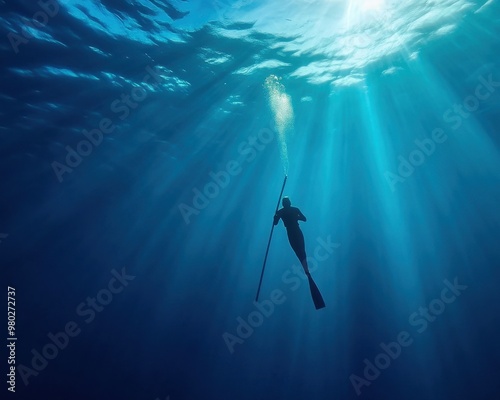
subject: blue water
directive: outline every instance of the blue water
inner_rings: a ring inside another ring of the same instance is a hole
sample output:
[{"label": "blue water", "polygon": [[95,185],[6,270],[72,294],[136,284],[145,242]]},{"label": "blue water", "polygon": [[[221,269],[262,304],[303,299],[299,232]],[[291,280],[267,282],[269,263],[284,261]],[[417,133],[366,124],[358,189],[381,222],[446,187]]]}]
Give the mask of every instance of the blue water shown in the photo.
[{"label": "blue water", "polygon": [[[320,0],[106,1],[0,1],[0,141],[0,254],[3,289],[15,297],[15,356],[3,346],[2,374],[16,366],[14,399],[264,399],[424,399],[429,400],[500,399],[499,291],[500,185],[500,8],[497,0],[416,1]],[[274,230],[258,305],[254,302],[269,234],[285,171],[289,175],[284,192],[308,219],[301,224],[313,277],[327,306],[317,311],[281,221]],[[279,83],[281,96],[272,104],[265,83],[270,76]]]}]

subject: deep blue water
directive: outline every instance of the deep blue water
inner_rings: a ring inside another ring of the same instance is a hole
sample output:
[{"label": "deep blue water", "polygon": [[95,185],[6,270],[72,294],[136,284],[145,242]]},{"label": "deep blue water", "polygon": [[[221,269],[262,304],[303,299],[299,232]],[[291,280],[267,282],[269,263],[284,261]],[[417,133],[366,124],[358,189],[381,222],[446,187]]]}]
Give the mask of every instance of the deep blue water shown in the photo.
[{"label": "deep blue water", "polygon": [[[116,1],[0,1],[0,141],[0,254],[3,291],[15,287],[15,392],[8,396],[23,399],[292,399],[424,399],[429,400],[500,399],[500,271],[500,112],[500,9],[497,0],[417,1],[312,0]],[[276,204],[285,175],[281,133],[287,144],[288,178],[284,192],[308,219],[301,225],[313,275],[327,306],[316,311],[281,222],[274,231],[258,306],[253,304]],[[279,84],[276,121],[264,82],[272,75]],[[9,373],[8,353],[4,344],[1,373]],[[7,314],[1,326],[7,336]]]}]

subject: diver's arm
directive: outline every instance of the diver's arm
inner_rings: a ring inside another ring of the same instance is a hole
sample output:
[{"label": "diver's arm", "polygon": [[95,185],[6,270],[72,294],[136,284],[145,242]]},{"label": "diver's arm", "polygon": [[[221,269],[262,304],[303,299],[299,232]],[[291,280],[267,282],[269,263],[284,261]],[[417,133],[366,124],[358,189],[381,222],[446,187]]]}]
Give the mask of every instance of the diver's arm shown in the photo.
[{"label": "diver's arm", "polygon": [[274,221],[273,224],[276,225],[278,224],[280,217],[277,212],[274,217]]},{"label": "diver's arm", "polygon": [[297,209],[298,215],[298,220],[306,222],[307,220],[306,218],[299,209]]}]

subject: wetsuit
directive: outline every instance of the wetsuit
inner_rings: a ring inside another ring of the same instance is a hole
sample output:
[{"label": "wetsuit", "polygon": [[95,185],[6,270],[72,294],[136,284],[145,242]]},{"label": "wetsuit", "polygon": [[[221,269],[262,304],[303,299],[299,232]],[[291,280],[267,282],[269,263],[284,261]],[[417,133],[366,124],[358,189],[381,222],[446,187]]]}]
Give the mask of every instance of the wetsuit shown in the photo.
[{"label": "wetsuit", "polygon": [[306,272],[308,272],[308,268],[306,260],[307,256],[306,255],[304,237],[297,221],[306,221],[306,217],[301,212],[298,208],[290,206],[291,207],[285,207],[279,210],[274,217],[274,225],[277,225],[280,219],[282,219],[287,231],[288,238],[292,248],[303,266]]}]

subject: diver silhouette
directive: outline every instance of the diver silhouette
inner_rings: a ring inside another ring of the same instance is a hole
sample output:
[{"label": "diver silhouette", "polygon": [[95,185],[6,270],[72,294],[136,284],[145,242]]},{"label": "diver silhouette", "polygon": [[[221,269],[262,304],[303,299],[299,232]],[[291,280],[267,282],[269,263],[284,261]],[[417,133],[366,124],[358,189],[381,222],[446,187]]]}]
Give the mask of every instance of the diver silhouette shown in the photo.
[{"label": "diver silhouette", "polygon": [[325,307],[324,301],[320,292],[310,274],[307,262],[307,258],[305,248],[305,243],[303,234],[299,226],[298,221],[308,221],[302,213],[297,207],[292,207],[290,199],[288,197],[284,197],[282,201],[283,208],[277,211],[274,217],[274,225],[277,225],[280,219],[282,219],[285,226],[290,244],[302,265],[305,273],[308,279],[311,293],[316,309],[320,309]]},{"label": "diver silhouette", "polygon": [[280,219],[282,219],[287,231],[289,242],[292,248],[297,256],[303,267],[306,275],[310,274],[306,259],[307,259],[305,248],[305,243],[303,234],[299,226],[298,221],[308,221],[302,213],[297,207],[292,207],[290,199],[288,197],[284,197],[282,201],[283,208],[277,211],[276,215],[274,217],[274,225],[278,224]]}]

